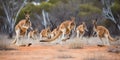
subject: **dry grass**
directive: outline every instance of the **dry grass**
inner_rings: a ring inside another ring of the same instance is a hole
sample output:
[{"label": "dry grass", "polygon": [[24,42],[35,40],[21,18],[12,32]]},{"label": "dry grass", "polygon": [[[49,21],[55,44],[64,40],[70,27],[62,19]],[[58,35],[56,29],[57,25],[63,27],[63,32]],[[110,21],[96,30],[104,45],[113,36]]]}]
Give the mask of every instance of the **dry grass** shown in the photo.
[{"label": "dry grass", "polygon": [[119,54],[120,52],[120,46],[118,47],[110,47],[108,48],[108,52],[117,53]]},{"label": "dry grass", "polygon": [[102,56],[97,56],[95,57],[86,58],[83,60],[109,60],[109,58],[106,58]]},{"label": "dry grass", "polygon": [[1,34],[0,37],[0,50],[16,50],[14,48],[10,47],[10,41],[13,39],[8,39],[8,36],[3,34]]},{"label": "dry grass", "polygon": [[78,38],[74,38],[73,41],[72,40],[69,44],[69,48],[72,49],[80,49],[84,47],[84,42],[82,41]]},{"label": "dry grass", "polygon": [[108,47],[108,52],[116,53],[120,53],[120,39],[112,43],[112,46]]},{"label": "dry grass", "polygon": [[83,60],[119,60],[120,58],[115,56],[117,55],[115,54],[111,55],[111,58],[109,52],[108,54],[101,52],[93,52],[93,53],[86,55],[86,58],[85,56]]},{"label": "dry grass", "polygon": [[15,49],[10,47],[9,45],[4,42],[1,42],[0,40],[0,50],[15,50]]},{"label": "dry grass", "polygon": [[74,57],[70,55],[63,54],[59,56],[56,57],[62,59],[67,59],[74,58]]}]

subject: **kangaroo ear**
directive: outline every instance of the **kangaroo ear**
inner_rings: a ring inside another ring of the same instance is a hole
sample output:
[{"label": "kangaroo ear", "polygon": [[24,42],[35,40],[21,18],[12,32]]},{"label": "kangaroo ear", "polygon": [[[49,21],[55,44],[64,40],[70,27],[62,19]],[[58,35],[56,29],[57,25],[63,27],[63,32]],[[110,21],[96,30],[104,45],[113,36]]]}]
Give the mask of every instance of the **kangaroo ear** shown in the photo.
[{"label": "kangaroo ear", "polygon": [[80,22],[80,24],[83,24],[83,22]]},{"label": "kangaroo ear", "polygon": [[47,29],[50,29],[50,26],[48,26]]},{"label": "kangaroo ear", "polygon": [[97,22],[98,19],[96,17],[95,21]]},{"label": "kangaroo ear", "polygon": [[94,20],[91,21],[94,23],[98,22],[97,21],[97,18]]},{"label": "kangaroo ear", "polygon": [[76,17],[71,16],[70,15],[71,20],[73,20],[74,22],[75,18]]},{"label": "kangaroo ear", "polygon": [[96,23],[95,22],[95,20],[92,20],[92,24]]},{"label": "kangaroo ear", "polygon": [[86,25],[86,23],[84,22],[81,23],[84,25]]}]

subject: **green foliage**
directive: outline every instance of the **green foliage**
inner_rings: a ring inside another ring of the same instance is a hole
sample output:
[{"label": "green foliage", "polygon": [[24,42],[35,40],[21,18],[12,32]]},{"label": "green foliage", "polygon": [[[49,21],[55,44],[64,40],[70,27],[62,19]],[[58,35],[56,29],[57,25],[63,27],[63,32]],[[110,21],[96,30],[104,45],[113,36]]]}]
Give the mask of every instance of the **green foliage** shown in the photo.
[{"label": "green foliage", "polygon": [[28,11],[26,12],[35,11],[35,5],[31,4],[33,3],[29,3],[21,10],[24,11]]},{"label": "green foliage", "polygon": [[115,0],[115,4],[116,3],[120,4],[120,0]]},{"label": "green foliage", "polygon": [[24,12],[27,12],[25,11],[29,12],[33,10],[34,5],[30,3],[28,3],[21,11],[17,19],[16,23],[17,23],[22,19],[24,19]]},{"label": "green foliage", "polygon": [[[119,13],[120,15],[120,3],[116,2],[115,1],[111,7],[112,10],[114,14],[117,13]],[[117,1],[118,0],[116,0],[116,1]]]},{"label": "green foliage", "polygon": [[36,13],[41,14],[42,8],[41,10],[40,6],[36,6],[31,3],[28,3],[21,11],[17,19],[16,23],[17,23],[22,19],[24,19],[25,15],[24,17],[24,12],[30,12],[30,16],[33,17],[33,14],[31,13]]},{"label": "green foliage", "polygon": [[42,8],[41,10],[40,5],[33,5],[32,3],[28,3],[28,4],[21,10],[25,12],[25,11],[29,12],[34,13],[34,12],[41,13],[40,11],[42,11]]},{"label": "green foliage", "polygon": [[91,13],[85,12],[79,12],[79,14],[77,15],[81,16],[85,16]]},{"label": "green foliage", "polygon": [[40,8],[46,10],[44,11],[49,11],[51,9],[53,5],[51,3],[47,2],[42,2],[40,6]]},{"label": "green foliage", "polygon": [[53,4],[57,3],[58,2],[60,1],[58,0],[50,0],[49,2]]},{"label": "green foliage", "polygon": [[49,0],[50,3],[55,4],[59,2],[67,3],[69,0]]},{"label": "green foliage", "polygon": [[89,3],[85,4],[81,4],[80,6],[80,10],[79,14],[80,16],[84,16],[94,13],[100,13],[101,11],[101,9],[97,8],[99,7],[94,6],[91,4],[87,4]]}]

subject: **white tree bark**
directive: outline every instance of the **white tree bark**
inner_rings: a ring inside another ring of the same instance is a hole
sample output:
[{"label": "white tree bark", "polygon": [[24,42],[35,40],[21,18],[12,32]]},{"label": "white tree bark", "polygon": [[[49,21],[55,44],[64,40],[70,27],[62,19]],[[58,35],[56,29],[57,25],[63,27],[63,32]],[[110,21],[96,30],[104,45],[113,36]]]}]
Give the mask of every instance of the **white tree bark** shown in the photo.
[{"label": "white tree bark", "polygon": [[42,12],[44,24],[45,28],[47,27],[46,15],[44,10],[43,8]]},{"label": "white tree bark", "polygon": [[[9,25],[8,30],[9,28],[9,33],[13,33],[14,27],[15,24],[18,16],[21,10],[25,5],[25,2],[28,0],[24,0],[21,4],[19,1],[20,0],[17,1],[13,0],[9,0],[3,1],[5,0],[0,0],[1,4],[2,4],[3,8],[4,11],[8,22],[8,27]],[[18,3],[19,3],[19,4],[18,5]]]},{"label": "white tree bark", "polygon": [[105,17],[106,18],[110,19],[111,20],[116,24],[117,24],[118,29],[120,30],[120,25],[118,24],[117,23],[117,22],[111,10],[111,6],[112,4],[111,0],[101,0],[104,7],[103,8],[103,14]]},{"label": "white tree bark", "polygon": [[[43,23],[45,27],[46,28],[47,28],[47,24],[50,23],[48,17],[49,19],[48,15],[48,11],[47,13],[43,8],[42,12],[43,18],[44,22],[43,20],[44,23]],[[49,0],[46,0],[47,3]]]},{"label": "white tree bark", "polygon": [[[28,0],[24,0],[24,1],[17,13],[15,17],[15,22],[16,22],[17,19],[20,12],[25,5],[27,1]],[[15,23],[14,23],[14,24],[15,24]]]}]

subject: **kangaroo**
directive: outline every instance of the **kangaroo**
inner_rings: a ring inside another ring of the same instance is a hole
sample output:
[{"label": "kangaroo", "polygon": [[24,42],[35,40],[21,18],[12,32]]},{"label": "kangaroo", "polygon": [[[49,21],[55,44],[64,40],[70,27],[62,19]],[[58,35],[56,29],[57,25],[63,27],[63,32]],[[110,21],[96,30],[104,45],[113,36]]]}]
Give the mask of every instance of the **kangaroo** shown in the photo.
[{"label": "kangaroo", "polygon": [[94,26],[93,29],[96,33],[97,35],[97,37],[99,37],[103,44],[104,46],[105,44],[105,43],[102,39],[104,36],[107,40],[107,45],[110,46],[110,42],[112,41],[116,41],[116,39],[112,38],[110,34],[108,29],[103,26],[97,26],[97,22],[96,24],[97,20],[98,19],[94,20],[93,21]]},{"label": "kangaroo", "polygon": [[64,21],[64,22],[60,24],[59,29],[61,32],[62,30],[62,38],[60,39],[64,39],[65,37],[65,33],[68,37],[69,38],[70,33],[72,29],[75,29],[75,18],[73,17],[71,17],[71,20]]},{"label": "kangaroo", "polygon": [[31,37],[34,41],[35,39],[36,41],[37,35],[38,30],[36,28],[35,30],[31,30],[28,34],[28,41]]},{"label": "kangaroo", "polygon": [[85,23],[86,22],[82,22],[82,24],[81,24],[76,28],[77,38],[79,38],[79,35],[81,40],[82,38],[85,33],[85,31],[88,31],[87,27]]},{"label": "kangaroo", "polygon": [[73,17],[71,21],[65,21],[62,23],[60,25],[57,29],[55,36],[53,38],[45,40],[41,40],[40,42],[50,42],[55,40],[61,36],[63,37],[59,39],[60,42],[63,38],[64,40],[65,34],[68,35],[69,35],[71,31],[74,27],[75,26],[74,19]]},{"label": "kangaroo", "polygon": [[13,45],[14,44],[19,40],[20,36],[21,36],[25,37],[27,34],[27,29],[30,28],[32,29],[31,24],[30,17],[29,13],[25,13],[25,19],[24,19],[20,21],[19,22],[15,27],[15,31],[16,35],[15,40],[12,41]]},{"label": "kangaroo", "polygon": [[50,37],[50,33],[51,33],[49,26],[48,28],[44,29],[40,32],[40,39],[44,39],[43,38],[45,39]]},{"label": "kangaroo", "polygon": [[55,35],[56,37],[57,32],[59,28],[60,27],[55,28],[51,33],[51,37],[52,39]]},{"label": "kangaroo", "polygon": [[49,42],[53,41],[59,37],[60,37],[60,36],[62,33],[63,32],[59,30],[55,32],[57,32],[57,34],[55,34],[55,36],[53,38],[44,40],[40,40],[40,42]]}]

